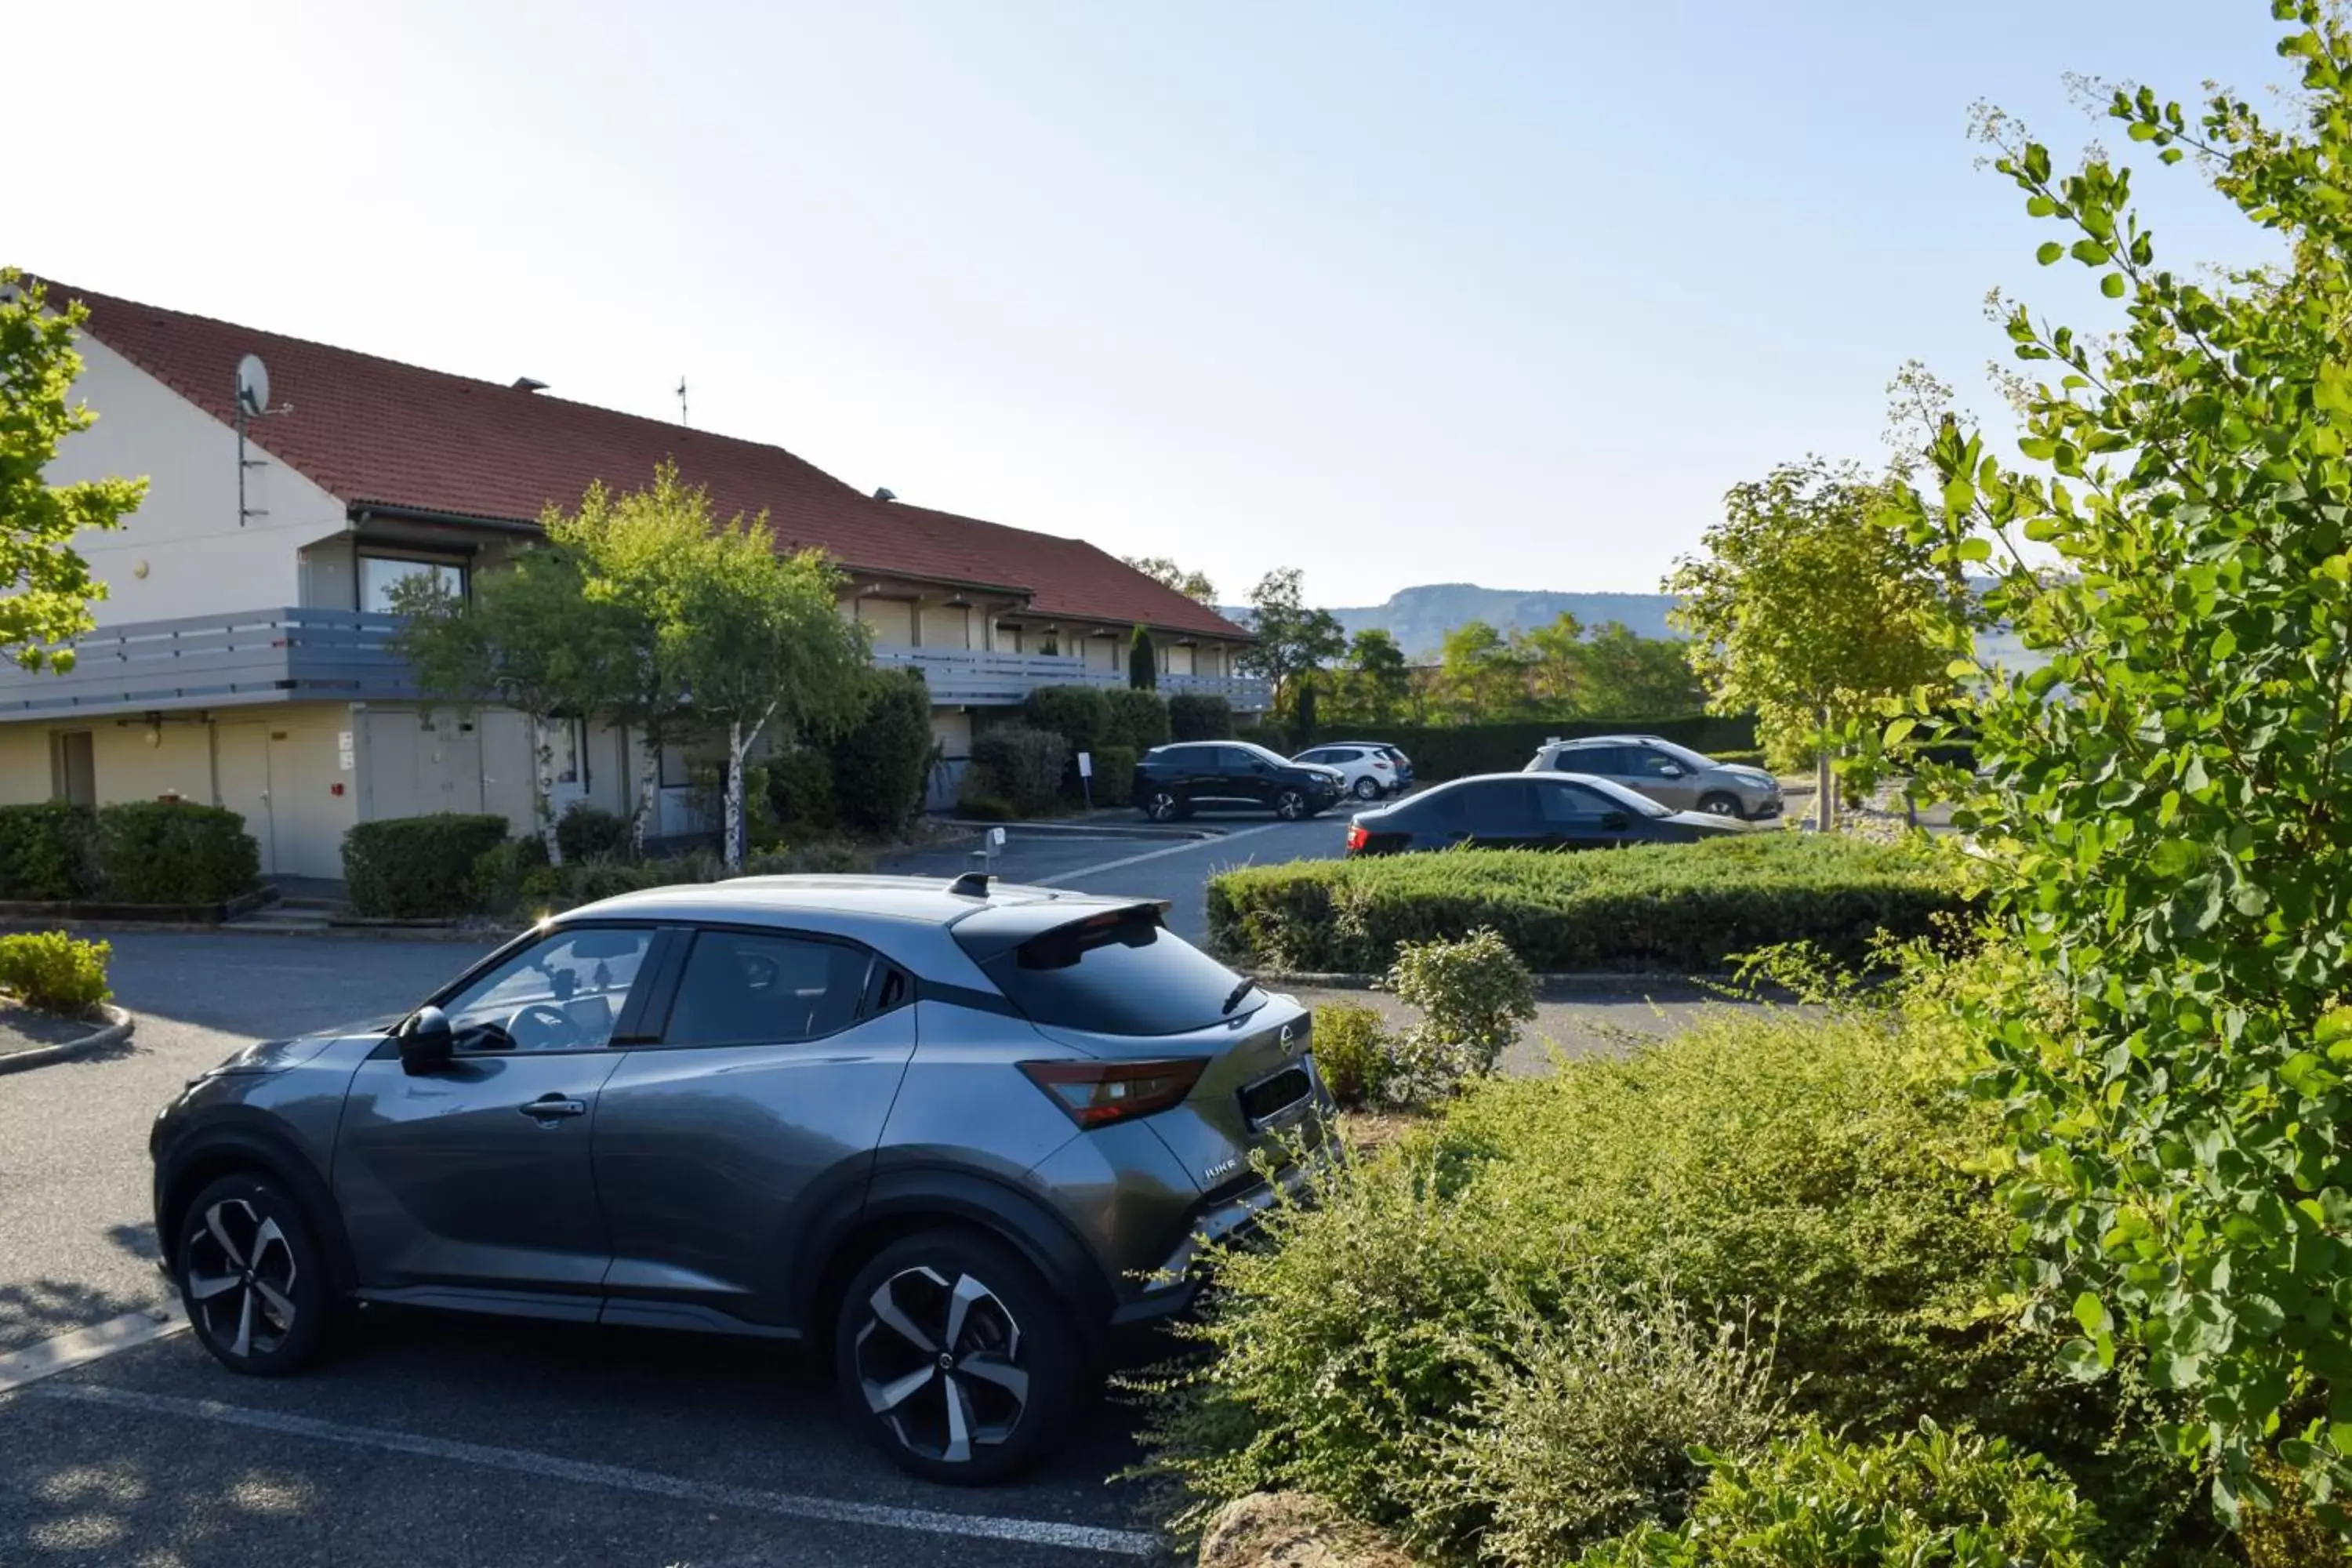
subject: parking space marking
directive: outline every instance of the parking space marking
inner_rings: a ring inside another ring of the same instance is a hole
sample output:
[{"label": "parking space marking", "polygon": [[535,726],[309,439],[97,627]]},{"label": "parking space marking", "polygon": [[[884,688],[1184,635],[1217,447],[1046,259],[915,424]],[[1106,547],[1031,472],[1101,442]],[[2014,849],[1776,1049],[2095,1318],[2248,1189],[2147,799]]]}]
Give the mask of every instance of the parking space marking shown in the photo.
[{"label": "parking space marking", "polygon": [[373,1450],[444,1459],[464,1465],[784,1517],[1070,1549],[1129,1557],[1154,1556],[1163,1544],[1155,1534],[1049,1521],[894,1507],[702,1482],[625,1467],[332,1422],[215,1402],[151,1394],[100,1384],[56,1384],[30,1390],[27,1395],[236,1426]]},{"label": "parking space marking", "polygon": [[1043,878],[1030,879],[1026,885],[1051,887],[1170,856],[1210,848],[1242,838],[1270,831],[1281,824],[1268,824],[1227,833],[1218,838],[1193,840]]},{"label": "parking space marking", "polygon": [[180,1332],[190,1325],[176,1302],[165,1307],[136,1311],[64,1334],[0,1357],[0,1394],[18,1388],[122,1351]]}]

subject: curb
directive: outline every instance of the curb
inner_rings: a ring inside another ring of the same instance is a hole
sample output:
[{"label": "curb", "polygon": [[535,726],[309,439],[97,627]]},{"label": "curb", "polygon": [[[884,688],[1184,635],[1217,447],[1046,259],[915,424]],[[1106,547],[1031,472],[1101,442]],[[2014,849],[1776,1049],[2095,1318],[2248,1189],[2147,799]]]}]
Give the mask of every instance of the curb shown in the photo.
[{"label": "curb", "polygon": [[0,1076],[68,1059],[116,1045],[131,1037],[136,1026],[133,1017],[124,1009],[110,1004],[100,1004],[110,1022],[104,1027],[79,1040],[0,1056]]}]

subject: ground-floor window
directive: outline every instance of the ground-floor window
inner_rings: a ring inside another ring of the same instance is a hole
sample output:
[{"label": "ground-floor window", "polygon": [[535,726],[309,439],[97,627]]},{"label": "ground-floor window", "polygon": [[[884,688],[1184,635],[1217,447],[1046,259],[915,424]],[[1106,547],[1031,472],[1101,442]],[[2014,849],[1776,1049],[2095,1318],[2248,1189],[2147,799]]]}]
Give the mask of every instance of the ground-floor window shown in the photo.
[{"label": "ground-floor window", "polygon": [[95,808],[96,800],[92,731],[87,731],[56,732],[51,736],[52,797],[77,806]]}]

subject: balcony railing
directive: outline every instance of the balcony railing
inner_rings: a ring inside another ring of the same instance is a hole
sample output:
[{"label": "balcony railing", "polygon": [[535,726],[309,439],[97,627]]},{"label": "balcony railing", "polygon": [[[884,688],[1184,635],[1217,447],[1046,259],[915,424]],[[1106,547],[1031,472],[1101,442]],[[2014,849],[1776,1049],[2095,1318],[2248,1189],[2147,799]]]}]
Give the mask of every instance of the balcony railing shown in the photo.
[{"label": "balcony railing", "polygon": [[[32,672],[0,662],[0,719],[23,720],[305,700],[345,701],[415,700],[422,695],[394,644],[402,622],[398,616],[339,609],[283,607],[101,627],[72,641],[77,663],[66,673]],[[948,706],[1013,706],[1040,686],[1075,683],[1108,688],[1126,685],[1126,671],[1089,668],[1077,657],[929,647],[879,647],[873,653],[877,666],[920,668],[936,703]],[[1271,704],[1267,683],[1247,678],[1169,675],[1159,679],[1162,693],[1203,692],[1224,696],[1238,712],[1261,712]]]},{"label": "balcony railing", "polygon": [[394,700],[419,696],[406,666],[391,646],[402,621],[397,616],[353,611],[288,607],[101,627],[72,640],[76,664],[63,674],[26,671],[12,664],[0,665],[0,718],[18,719],[105,714],[281,701]]}]

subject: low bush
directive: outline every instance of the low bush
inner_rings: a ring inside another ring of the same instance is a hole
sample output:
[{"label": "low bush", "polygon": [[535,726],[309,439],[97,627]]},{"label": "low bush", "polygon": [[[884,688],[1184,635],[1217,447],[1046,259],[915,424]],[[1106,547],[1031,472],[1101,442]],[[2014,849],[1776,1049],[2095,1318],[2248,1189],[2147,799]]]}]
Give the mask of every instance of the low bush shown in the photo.
[{"label": "low bush", "polygon": [[930,721],[931,700],[927,683],[918,671],[901,670],[875,674],[873,694],[861,721],[835,739],[831,748],[831,772],[835,815],[843,824],[871,834],[900,834],[922,809],[935,744]]},{"label": "low bush", "polygon": [[1327,1004],[1315,1008],[1311,1036],[1315,1066],[1334,1099],[1344,1109],[1361,1109],[1387,1101],[1398,1078],[1395,1046],[1381,1013],[1370,1007],[1355,1004]]},{"label": "low bush", "polygon": [[1761,769],[1767,766],[1765,753],[1759,750],[1733,750],[1710,752],[1711,759],[1718,764],[1727,766],[1743,766]]},{"label": "low bush", "polygon": [[542,863],[524,868],[519,879],[519,907],[530,913],[555,912],[624,894],[660,887],[716,882],[738,876],[839,874],[871,869],[872,855],[856,845],[837,837],[825,837],[746,856],[740,871],[730,871],[718,856],[708,852],[636,862],[593,858],[555,867]]},{"label": "low bush", "polygon": [[1204,693],[1180,693],[1168,699],[1170,733],[1172,742],[1221,740],[1232,737],[1234,730],[1233,710],[1225,697]]},{"label": "low bush", "polygon": [[107,971],[111,951],[109,942],[79,940],[57,931],[0,935],[0,987],[38,1011],[78,1016],[89,1015],[110,997]]},{"label": "low bush", "polygon": [[509,913],[521,906],[523,878],[529,871],[550,864],[544,840],[535,837],[505,840],[485,850],[477,858],[470,878],[468,908],[475,912],[496,915]]},{"label": "low bush", "polygon": [[95,816],[88,809],[55,801],[0,807],[0,900],[65,901],[90,897],[97,886]]},{"label": "low bush", "polygon": [[1090,781],[1092,801],[1097,806],[1111,807],[1127,805],[1131,802],[1133,780],[1138,754],[1132,745],[1107,744],[1093,754],[1093,775]]},{"label": "low bush", "polygon": [[1438,1099],[1455,1092],[1465,1080],[1492,1073],[1502,1053],[1517,1040],[1519,1024],[1535,1016],[1535,984],[1528,968],[1493,930],[1482,928],[1461,939],[1402,944],[1385,983],[1396,996],[1423,1014],[1398,1043],[1396,1059],[1402,1083],[1420,1099]]},{"label": "low bush", "polygon": [[782,746],[767,762],[767,787],[770,815],[788,833],[823,833],[838,826],[831,752],[813,745]]},{"label": "low bush", "polygon": [[1580,1568],[1875,1568],[1886,1563],[1918,1568],[2099,1568],[2100,1518],[2054,1467],[2000,1440],[1941,1431],[1930,1425],[1915,1433],[1873,1444],[1846,1443],[1811,1430],[1748,1457],[1709,1455],[1709,1476],[1688,1521],[1678,1531],[1648,1527],[1575,1558]]},{"label": "low bush", "polygon": [[1102,742],[1106,748],[1124,746],[1138,753],[1169,742],[1171,735],[1169,702],[1155,690],[1131,689],[1115,689],[1106,693],[1110,719]]},{"label": "low bush", "polygon": [[975,792],[1009,800],[1020,815],[1030,815],[1052,810],[1058,797],[1067,759],[1068,744],[1061,734],[1024,725],[997,725],[983,731],[973,740],[971,771],[982,778]]},{"label": "low bush", "polygon": [[975,782],[975,775],[968,772],[960,789],[957,808],[958,816],[965,820],[985,823],[1006,823],[1019,820],[1022,814],[1011,802],[999,795],[985,793],[987,782],[983,777]]},{"label": "low bush", "polygon": [[1763,831],[1687,846],[1642,846],[1607,853],[1470,850],[1242,868],[1214,876],[1207,891],[1208,931],[1218,947],[1252,963],[1296,970],[1378,972],[1392,963],[1401,945],[1490,926],[1532,969],[1717,971],[1740,952],[1784,942],[1810,941],[1842,966],[1862,967],[1883,932],[1900,940],[1927,934],[1967,902],[1956,870],[1936,846],[1872,843],[1843,837]]},{"label": "low bush", "polygon": [[466,913],[475,908],[475,872],[484,852],[505,841],[509,824],[503,816],[446,813],[360,823],[345,833],[342,858],[348,893],[354,912],[369,918],[408,919],[443,918]]},{"label": "low bush", "polygon": [[562,858],[567,861],[593,858],[627,858],[635,851],[630,820],[583,801],[572,804],[556,822],[556,842]]},{"label": "low bush", "polygon": [[139,802],[103,806],[96,815],[96,854],[102,897],[121,902],[168,905],[204,905],[220,902],[252,890],[259,879],[259,850],[239,814],[221,807],[174,802]]},{"label": "low bush", "polygon": [[[1147,1432],[1155,1471],[1188,1494],[1187,1527],[1227,1499],[1257,1490],[1311,1490],[1353,1517],[1397,1529],[1438,1561],[1467,1562],[1497,1528],[1542,1534],[1542,1520],[1500,1500],[1519,1464],[1502,1451],[1503,1384],[1541,1382],[1544,1353],[1529,1318],[1571,1331],[1607,1300],[1638,1311],[1663,1342],[1753,1323],[1771,1345],[1772,1387],[1792,1415],[1865,1438],[1913,1430],[1923,1417],[2032,1445],[2100,1502],[2118,1558],[2179,1543],[2200,1478],[2157,1437],[2158,1409],[2129,1374],[2084,1385],[2063,1369],[2061,1333],[2025,1327],[2011,1289],[2011,1226],[1985,1173],[1997,1113],[1956,1087],[1961,1042],[1950,1027],[1853,1010],[1704,1015],[1687,1033],[1616,1058],[1564,1059],[1549,1077],[1483,1079],[1389,1152],[1333,1173],[1307,1203],[1276,1205],[1263,1218],[1263,1243],[1219,1251],[1216,1296],[1194,1333],[1214,1354],[1151,1383]],[[1538,1404],[1512,1417],[1516,1433],[1587,1430]],[[1557,1532],[1528,1562],[1559,1563]],[[1664,1460],[1641,1485],[1677,1484]]]},{"label": "low bush", "polygon": [[1753,718],[1698,717],[1584,721],[1517,721],[1481,724],[1434,726],[1399,725],[1362,727],[1378,731],[1361,738],[1395,743],[1413,759],[1417,782],[1427,784],[1476,773],[1520,771],[1547,740],[1633,733],[1654,735],[1720,759],[1725,752],[1754,752],[1759,744]]},{"label": "low bush", "polygon": [[1113,709],[1106,690],[1091,686],[1045,686],[1032,690],[1023,703],[1023,722],[1031,729],[1051,732],[1063,738],[1066,754],[1097,750],[1108,738]]}]

